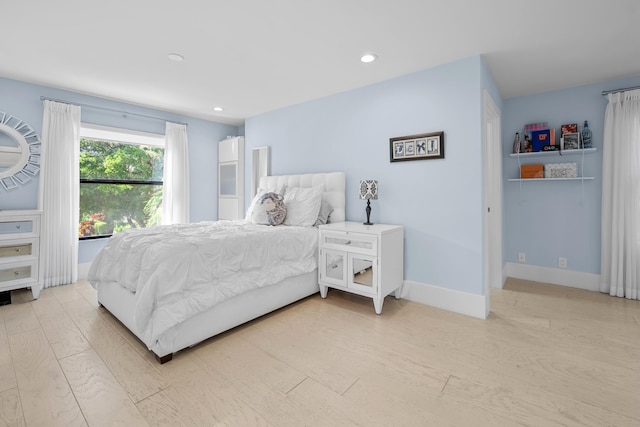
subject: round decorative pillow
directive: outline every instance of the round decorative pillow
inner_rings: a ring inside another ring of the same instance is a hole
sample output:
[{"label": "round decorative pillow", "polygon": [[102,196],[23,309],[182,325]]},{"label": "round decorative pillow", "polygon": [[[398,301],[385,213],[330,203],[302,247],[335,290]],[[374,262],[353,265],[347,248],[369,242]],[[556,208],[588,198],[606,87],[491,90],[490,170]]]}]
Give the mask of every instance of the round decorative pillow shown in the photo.
[{"label": "round decorative pillow", "polygon": [[273,226],[282,224],[285,220],[287,211],[284,203],[283,196],[277,193],[269,192],[261,196],[253,211],[251,221],[257,224],[273,225]]}]

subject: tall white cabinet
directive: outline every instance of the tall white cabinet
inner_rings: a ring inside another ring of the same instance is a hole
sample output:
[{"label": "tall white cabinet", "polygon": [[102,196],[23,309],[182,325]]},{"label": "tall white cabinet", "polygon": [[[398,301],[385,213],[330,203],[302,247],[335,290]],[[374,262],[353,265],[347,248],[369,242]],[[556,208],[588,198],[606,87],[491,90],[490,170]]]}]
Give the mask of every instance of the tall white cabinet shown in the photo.
[{"label": "tall white cabinet", "polygon": [[232,220],[236,219],[240,219],[244,217],[244,137],[239,136],[228,138],[219,142],[218,163],[218,219]]}]

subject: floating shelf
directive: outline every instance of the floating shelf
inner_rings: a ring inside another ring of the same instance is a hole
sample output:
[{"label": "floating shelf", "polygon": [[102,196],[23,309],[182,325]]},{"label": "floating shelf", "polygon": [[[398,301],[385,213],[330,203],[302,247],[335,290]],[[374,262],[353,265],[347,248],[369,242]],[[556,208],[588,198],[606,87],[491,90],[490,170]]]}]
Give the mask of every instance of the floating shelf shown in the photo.
[{"label": "floating shelf", "polygon": [[554,151],[544,151],[536,152],[514,153],[510,153],[509,156],[512,157],[535,157],[542,156],[542,157],[555,155],[560,156],[571,155],[588,154],[596,152],[598,148],[589,148],[585,149]]},{"label": "floating shelf", "polygon": [[586,176],[587,177],[565,178],[532,178],[522,179],[516,178],[512,179],[508,179],[509,182],[518,182],[522,181],[526,182],[531,181],[575,181],[592,180],[596,179],[594,177]]}]

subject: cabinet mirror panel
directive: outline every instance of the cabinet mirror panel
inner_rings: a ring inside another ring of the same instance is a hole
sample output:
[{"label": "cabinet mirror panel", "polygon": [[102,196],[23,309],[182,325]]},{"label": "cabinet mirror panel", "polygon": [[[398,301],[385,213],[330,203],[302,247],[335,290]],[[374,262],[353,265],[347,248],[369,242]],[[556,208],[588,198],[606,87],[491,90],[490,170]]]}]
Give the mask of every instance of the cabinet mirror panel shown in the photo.
[{"label": "cabinet mirror panel", "polygon": [[344,277],[344,256],[342,255],[327,253],[326,255],[325,272],[325,276],[330,279],[333,279],[338,281],[342,281]]},{"label": "cabinet mirror panel", "polygon": [[351,272],[353,276],[352,281],[353,283],[365,286],[372,287],[374,282],[373,275],[373,262],[369,260],[357,258],[353,258],[353,271]]}]

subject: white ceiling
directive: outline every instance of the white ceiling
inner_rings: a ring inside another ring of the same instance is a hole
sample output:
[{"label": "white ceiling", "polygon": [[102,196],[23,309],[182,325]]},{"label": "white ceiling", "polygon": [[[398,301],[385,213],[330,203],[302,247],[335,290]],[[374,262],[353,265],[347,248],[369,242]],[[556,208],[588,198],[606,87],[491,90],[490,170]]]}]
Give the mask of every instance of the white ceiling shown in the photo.
[{"label": "white ceiling", "polygon": [[[235,125],[243,124],[244,118],[476,55],[482,54],[504,98],[530,94],[640,74],[640,46],[639,42],[640,0],[323,0],[313,2],[309,0],[113,0],[100,2],[88,0],[2,1],[0,32],[0,76]],[[380,60],[365,65],[358,60],[363,52],[376,52]],[[182,63],[170,61],[166,55],[176,52],[186,57]],[[226,108],[221,114],[213,111],[214,105]]]}]

